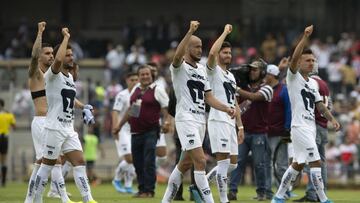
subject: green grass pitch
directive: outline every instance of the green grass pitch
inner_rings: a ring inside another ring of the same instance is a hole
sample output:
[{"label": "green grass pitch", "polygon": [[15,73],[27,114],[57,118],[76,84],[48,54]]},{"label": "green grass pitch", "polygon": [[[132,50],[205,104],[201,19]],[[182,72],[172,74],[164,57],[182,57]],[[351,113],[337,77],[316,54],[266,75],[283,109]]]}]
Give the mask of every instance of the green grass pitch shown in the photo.
[{"label": "green grass pitch", "polygon": [[[138,199],[134,198],[130,195],[121,194],[116,192],[110,183],[105,183],[92,188],[92,192],[95,199],[100,203],[160,203],[163,194],[167,185],[161,184],[157,185],[156,191],[155,198],[149,199]],[[0,203],[23,203],[27,188],[26,183],[9,183],[6,187],[2,188],[0,186]],[[329,197],[336,203],[360,203],[360,197],[359,190],[341,189],[330,189],[328,192]],[[231,201],[234,202],[238,202],[242,203],[259,202],[251,199],[255,194],[255,188],[250,186],[240,186],[238,196],[238,201]],[[80,201],[81,199],[76,187],[73,183],[67,183],[67,191],[74,195],[70,198],[74,201]],[[184,188],[184,198],[188,201],[183,201],[178,203],[189,203],[189,193],[187,190],[187,184]],[[215,185],[213,183],[212,187],[212,191],[214,196],[215,202],[219,202],[218,195]],[[50,199],[44,196],[44,203],[58,203],[61,201],[58,199]],[[300,196],[293,199],[301,197],[304,193],[304,189],[296,189],[294,192]],[[292,202],[290,199],[288,202]]]}]

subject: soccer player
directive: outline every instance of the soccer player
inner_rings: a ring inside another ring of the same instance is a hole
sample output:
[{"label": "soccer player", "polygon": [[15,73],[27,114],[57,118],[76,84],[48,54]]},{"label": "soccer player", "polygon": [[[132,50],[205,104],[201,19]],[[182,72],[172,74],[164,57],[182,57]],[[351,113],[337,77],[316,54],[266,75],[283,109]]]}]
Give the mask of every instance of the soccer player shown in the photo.
[{"label": "soccer player", "polygon": [[[45,121],[47,110],[47,105],[45,87],[45,81],[44,74],[48,69],[54,60],[53,52],[53,48],[48,44],[42,43],[42,34],[46,26],[46,22],[38,22],[38,31],[36,39],[33,46],[32,52],[31,63],[29,67],[29,76],[28,80],[29,86],[34,104],[35,112],[35,116],[33,119],[31,126],[31,132],[36,155],[36,160],[29,182],[25,203],[29,203],[32,202],[36,175],[41,163],[44,136],[44,131]],[[67,202],[70,201],[68,195],[67,195],[61,168],[61,161],[59,158],[56,163],[51,172],[52,185],[53,185],[60,190],[59,195],[63,202]]]},{"label": "soccer player", "polygon": [[314,56],[310,50],[304,50],[305,45],[313,31],[313,27],[312,25],[305,28],[304,33],[300,41],[294,51],[287,74],[286,78],[292,110],[291,137],[293,143],[294,155],[293,162],[284,174],[280,185],[276,194],[272,200],[272,203],[278,203],[285,202],[284,196],[286,191],[287,191],[298,174],[303,169],[305,162],[308,162],[310,167],[310,179],[314,187],[319,198],[322,203],[328,203],[333,201],[328,199],[325,193],[323,181],[321,175],[321,162],[315,139],[316,139],[315,108],[328,120],[331,122],[335,130],[339,130],[340,125],[325,106],[319,93],[316,81],[308,76],[313,69],[315,60]]},{"label": "soccer player", "polygon": [[11,113],[7,112],[4,108],[5,104],[4,100],[0,99],[0,154],[1,174],[1,185],[5,188],[6,180],[7,167],[6,164],[7,159],[8,143],[8,139],[10,128],[11,128],[15,129],[16,125],[16,121],[14,115]]},{"label": "soccer player", "polygon": [[70,36],[68,28],[63,28],[62,33],[64,37],[62,42],[58,49],[54,62],[44,75],[46,96],[48,107],[45,123],[45,135],[42,162],[36,176],[35,185],[35,193],[34,202],[37,203],[42,202],[42,194],[47,183],[48,177],[58,158],[62,152],[71,163],[74,166],[73,171],[75,182],[82,196],[85,203],[89,202],[92,203],[96,202],[92,197],[91,192],[86,173],[85,162],[80,141],[77,134],[74,130],[73,122],[74,118],[74,106],[85,109],[88,108],[80,103],[75,101],[76,90],[73,77],[69,72],[69,68],[73,66],[73,60],[71,47],[67,46]]},{"label": "soccer player", "polygon": [[[133,160],[131,152],[131,137],[130,126],[127,122],[122,128],[119,133],[113,133],[118,154],[119,158],[123,157],[123,159],[118,165],[115,172],[115,176],[112,182],[113,185],[118,192],[122,192],[133,193],[132,187],[132,183],[135,175],[135,169],[133,164]],[[114,103],[112,114],[113,132],[120,122],[125,115],[130,105],[130,94],[134,87],[138,82],[138,77],[137,73],[127,73],[126,79],[127,89],[122,91],[117,94]],[[124,183],[125,187],[122,185],[121,180],[124,176]]]},{"label": "soccer player", "polygon": [[193,35],[198,28],[200,23],[197,21],[190,21],[190,28],[178,46],[173,60],[170,67],[175,94],[177,99],[175,121],[178,134],[182,147],[183,153],[183,157],[170,175],[167,188],[162,200],[163,203],[170,202],[176,193],[182,181],[182,176],[194,163],[194,175],[195,181],[203,200],[207,203],[214,203],[212,195],[205,173],[205,168],[206,162],[202,144],[205,133],[205,125],[206,121],[205,114],[205,102],[214,108],[228,113],[231,117],[235,115],[235,110],[227,105],[222,103],[215,98],[211,92],[210,85],[207,77],[206,68],[198,62],[200,61],[202,52],[202,44],[201,39]]},{"label": "soccer player", "polygon": [[[212,153],[215,153],[217,162],[217,166],[212,169],[206,176],[209,178],[216,176],[217,185],[221,203],[229,202],[227,195],[227,174],[234,170],[237,166],[238,143],[242,143],[244,137],[244,133],[239,110],[237,112],[236,121],[224,112],[211,108],[210,110],[208,122],[208,129]],[[236,81],[232,73],[227,70],[231,62],[231,46],[229,42],[224,41],[227,35],[231,33],[232,29],[231,25],[227,24],[225,27],[223,32],[213,45],[209,53],[207,64],[207,71],[211,88],[215,97],[230,107],[239,109],[237,104],[235,95],[236,85]],[[236,131],[236,125],[238,128],[238,135]]]},{"label": "soccer player", "polygon": [[[322,177],[324,184],[324,188],[326,192],[327,185],[327,172],[325,152],[325,146],[328,141],[327,134],[328,136],[327,124],[328,120],[316,109],[315,113],[316,129],[316,142],[321,160],[321,167]],[[327,83],[318,76],[318,69],[316,65],[312,71],[309,75],[318,83],[319,89],[319,93],[323,100],[324,105],[329,109],[331,109],[331,101],[330,92]],[[297,200],[294,200],[294,202],[318,202],[318,198],[314,187],[309,180],[307,184],[305,196]],[[310,178],[309,170],[305,170],[309,176]]]}]

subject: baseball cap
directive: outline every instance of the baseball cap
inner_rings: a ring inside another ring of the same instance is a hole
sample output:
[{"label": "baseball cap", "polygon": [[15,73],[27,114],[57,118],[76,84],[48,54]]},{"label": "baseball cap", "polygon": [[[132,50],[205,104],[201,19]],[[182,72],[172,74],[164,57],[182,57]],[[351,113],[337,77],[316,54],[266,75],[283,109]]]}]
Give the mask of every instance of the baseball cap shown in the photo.
[{"label": "baseball cap", "polygon": [[272,75],[277,76],[279,75],[280,71],[278,67],[278,66],[271,64],[267,66],[267,73]]},{"label": "baseball cap", "polygon": [[254,68],[259,68],[263,70],[265,70],[267,64],[262,60],[261,59],[259,60],[253,61],[252,63],[247,66]]}]

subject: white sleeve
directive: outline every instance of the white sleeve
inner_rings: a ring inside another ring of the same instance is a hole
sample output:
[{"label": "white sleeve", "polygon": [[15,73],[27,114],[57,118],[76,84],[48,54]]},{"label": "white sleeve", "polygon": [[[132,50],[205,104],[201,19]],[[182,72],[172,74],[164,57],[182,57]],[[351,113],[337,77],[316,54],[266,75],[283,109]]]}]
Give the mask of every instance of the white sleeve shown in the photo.
[{"label": "white sleeve", "polygon": [[315,103],[323,101],[323,99],[319,92],[318,88],[316,92],[315,90]]},{"label": "white sleeve", "polygon": [[50,66],[47,71],[46,71],[44,75],[45,81],[49,81],[54,79],[54,78],[58,76],[58,74],[57,74],[52,71],[52,67]]},{"label": "white sleeve", "polygon": [[163,108],[168,107],[169,99],[169,98],[165,90],[162,88],[158,86],[156,86],[155,89],[154,95],[156,100],[158,101],[162,109]]},{"label": "white sleeve", "polygon": [[113,110],[121,112],[119,111],[122,111],[125,105],[124,106],[124,102],[127,102],[122,100],[124,100],[124,96],[123,98],[120,94],[117,94],[117,95],[114,102],[113,109]]},{"label": "white sleeve", "polygon": [[177,67],[175,67],[171,62],[170,69],[172,72],[176,72],[182,69],[185,62],[185,60],[183,60],[181,64]]},{"label": "white sleeve", "polygon": [[273,95],[273,88],[271,86],[267,85],[266,85],[262,87],[261,87],[259,91],[265,98],[266,101],[271,102]]},{"label": "white sleeve", "polygon": [[297,77],[301,74],[297,71],[296,73],[292,73],[291,69],[290,71],[290,66],[287,71],[286,78],[286,82],[288,83],[292,81],[297,79]]}]

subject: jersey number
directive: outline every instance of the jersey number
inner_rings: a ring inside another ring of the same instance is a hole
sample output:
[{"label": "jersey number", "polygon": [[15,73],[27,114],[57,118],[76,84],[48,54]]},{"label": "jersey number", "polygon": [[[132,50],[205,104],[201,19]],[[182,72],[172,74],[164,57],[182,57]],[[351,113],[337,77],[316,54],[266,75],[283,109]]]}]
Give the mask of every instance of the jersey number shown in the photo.
[{"label": "jersey number", "polygon": [[228,82],[224,82],[223,84],[227,98],[228,103],[232,105],[234,104],[235,98],[235,89],[232,85],[232,84]]},{"label": "jersey number", "polygon": [[190,80],[186,82],[190,92],[190,94],[194,103],[197,104],[199,108],[204,110],[205,109],[204,96],[204,85],[203,83],[199,81]]},{"label": "jersey number", "polygon": [[315,106],[315,96],[311,93],[307,91],[304,89],[302,89],[301,92],[302,97],[304,104],[306,110],[311,112],[312,113],[314,112]]},{"label": "jersey number", "polygon": [[67,89],[63,89],[62,88],[61,93],[63,104],[63,112],[66,113],[66,117],[69,118],[71,118],[72,117],[74,112],[73,113],[74,101],[76,93],[74,90]]}]

